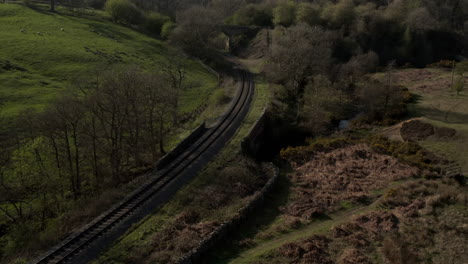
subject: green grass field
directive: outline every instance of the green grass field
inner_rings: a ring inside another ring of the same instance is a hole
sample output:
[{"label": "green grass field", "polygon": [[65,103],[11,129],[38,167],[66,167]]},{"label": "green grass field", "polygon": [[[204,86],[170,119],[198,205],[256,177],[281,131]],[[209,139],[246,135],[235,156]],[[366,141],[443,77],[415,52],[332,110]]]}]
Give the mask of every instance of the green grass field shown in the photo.
[{"label": "green grass field", "polygon": [[[106,17],[104,12],[92,10],[81,10],[79,14],[60,7],[57,13],[51,13],[47,11],[48,6],[40,5],[31,8],[18,4],[0,4],[0,112],[5,118],[14,117],[23,110],[29,108],[41,110],[61,92],[69,88],[75,80],[117,64],[134,65],[148,71],[157,71],[159,67],[159,62],[165,59],[169,47],[163,42],[140,33],[130,28],[111,23]],[[205,101],[217,84],[217,78],[197,62],[192,60],[187,60],[188,82],[199,84],[182,95],[180,111],[185,112],[192,111]]]}]

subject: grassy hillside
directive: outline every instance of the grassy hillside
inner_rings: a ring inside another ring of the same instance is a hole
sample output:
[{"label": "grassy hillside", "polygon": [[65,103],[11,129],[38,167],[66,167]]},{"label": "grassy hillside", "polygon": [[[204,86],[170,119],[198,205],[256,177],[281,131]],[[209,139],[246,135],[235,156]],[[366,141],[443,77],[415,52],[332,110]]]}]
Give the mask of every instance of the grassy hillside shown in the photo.
[{"label": "grassy hillside", "polygon": [[[103,70],[114,64],[123,64],[136,65],[150,71],[157,70],[159,61],[164,60],[168,50],[167,45],[162,42],[135,31],[129,28],[114,24],[107,20],[101,11],[85,10],[78,15],[64,9],[58,9],[58,13],[51,13],[47,11],[47,6],[37,6],[29,8],[19,4],[0,4],[0,99],[2,103],[0,111],[5,117],[12,117],[27,108],[41,109],[60,92],[68,88],[75,79],[98,70]],[[216,84],[216,77],[205,69],[197,62],[187,60],[189,82],[200,84],[185,94],[181,100],[184,112],[193,110],[204,101]]]},{"label": "grassy hillside", "polygon": [[[458,96],[451,86],[452,74],[450,70],[437,68],[427,68],[425,69],[410,69],[398,70],[394,72],[395,81],[409,89],[409,91],[417,96],[417,103],[410,105],[410,110],[412,117],[422,117],[423,121],[439,127],[445,127],[457,130],[456,136],[447,138],[431,137],[417,142],[422,146],[434,152],[451,160],[457,161],[465,175],[468,171],[468,91],[462,91]],[[383,78],[383,74],[376,74],[376,78]],[[465,83],[468,78],[465,76]]]}]

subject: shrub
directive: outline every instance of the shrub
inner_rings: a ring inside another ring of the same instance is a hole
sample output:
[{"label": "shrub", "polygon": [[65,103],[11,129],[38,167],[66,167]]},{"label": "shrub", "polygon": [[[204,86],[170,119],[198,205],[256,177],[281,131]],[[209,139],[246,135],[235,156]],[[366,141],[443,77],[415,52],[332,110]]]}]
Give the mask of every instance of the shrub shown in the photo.
[{"label": "shrub", "polygon": [[364,140],[368,143],[373,150],[380,153],[391,155],[407,162],[413,165],[423,169],[433,169],[431,164],[432,160],[427,152],[420,146],[414,142],[404,142],[392,141],[383,136],[377,135],[379,136],[371,136]]},{"label": "shrub", "polygon": [[323,10],[322,15],[323,20],[327,20],[330,27],[338,29],[343,26],[348,26],[352,24],[355,18],[355,14],[354,5],[352,0],[342,0],[335,4],[330,4]]},{"label": "shrub", "polygon": [[157,35],[161,35],[162,29],[164,25],[168,22],[170,22],[170,18],[167,16],[154,12],[148,12],[150,13],[146,14],[145,19],[144,26],[146,30],[153,34]]},{"label": "shrub", "polygon": [[308,3],[302,3],[298,5],[296,13],[296,22],[297,24],[304,23],[311,25],[309,26],[319,25],[322,21],[320,17],[320,13],[321,11],[319,7],[312,5]]},{"label": "shrub", "polygon": [[272,10],[268,6],[262,5],[249,4],[239,10],[231,17],[225,22],[232,24],[244,26],[271,26],[273,17],[272,14]]},{"label": "shrub", "polygon": [[429,65],[428,66],[428,67],[439,68],[452,68],[454,66],[455,62],[456,61],[448,60],[441,60],[441,61],[433,63]]},{"label": "shrub", "polygon": [[458,74],[462,75],[466,72],[468,71],[468,61],[462,61],[464,62],[460,62],[456,64],[455,72]]},{"label": "shrub", "polygon": [[140,11],[131,1],[127,0],[108,0],[105,5],[105,10],[109,13],[114,23],[119,23],[119,22],[130,25],[133,24],[137,24],[141,23],[142,15]]},{"label": "shrub", "polygon": [[296,15],[296,7],[294,3],[292,2],[289,2],[278,5],[273,11],[273,21],[275,25],[280,25],[286,27],[288,27],[294,24]]},{"label": "shrub", "polygon": [[162,27],[161,29],[161,33],[160,34],[162,38],[167,39],[168,39],[176,27],[176,24],[171,21],[167,21]]},{"label": "shrub", "polygon": [[214,96],[215,104],[219,106],[228,103],[230,99],[225,93],[224,89],[219,89],[214,92]]},{"label": "shrub", "polygon": [[308,145],[304,146],[293,147],[289,147],[280,151],[280,157],[290,162],[298,164],[302,164],[306,162],[311,159],[314,154],[318,152],[326,152],[355,143],[355,141],[351,139],[344,138],[338,137],[340,138],[319,138],[311,139],[307,140]]},{"label": "shrub", "polygon": [[95,9],[100,9],[104,8],[106,0],[90,0],[88,3],[89,6]]}]

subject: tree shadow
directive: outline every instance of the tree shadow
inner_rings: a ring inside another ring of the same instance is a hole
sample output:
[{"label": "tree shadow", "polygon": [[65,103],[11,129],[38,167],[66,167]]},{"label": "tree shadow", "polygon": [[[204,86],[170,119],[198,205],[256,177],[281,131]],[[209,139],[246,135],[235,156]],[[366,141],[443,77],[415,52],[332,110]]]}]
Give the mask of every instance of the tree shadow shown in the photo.
[{"label": "tree shadow", "polygon": [[467,124],[468,122],[468,114],[458,112],[454,112],[450,109],[446,110],[442,110],[434,108],[428,107],[422,107],[420,106],[415,108],[416,113],[415,114],[423,115],[431,119],[451,124]]},{"label": "tree shadow", "polygon": [[85,22],[83,23],[89,26],[91,30],[90,31],[102,36],[115,40],[131,40],[135,39],[133,37],[129,35],[119,31],[107,25],[100,22]]},{"label": "tree shadow", "polygon": [[29,4],[18,2],[10,3],[12,4],[16,4],[24,6],[32,10],[41,14],[47,15],[51,16],[50,15],[58,14],[58,12],[50,10],[50,6],[40,3],[27,3]]},{"label": "tree shadow", "polygon": [[216,245],[204,259],[203,263],[214,263],[221,264],[228,263],[230,259],[240,254],[245,248],[239,245],[240,241],[252,238],[264,228],[266,228],[272,224],[277,218],[281,214],[280,207],[286,204],[290,195],[290,188],[291,184],[287,176],[290,170],[289,168],[287,171],[282,171],[274,188],[265,198],[264,203],[261,209],[257,210],[248,217],[247,221],[241,224],[235,234],[231,235],[229,240],[226,240]]}]

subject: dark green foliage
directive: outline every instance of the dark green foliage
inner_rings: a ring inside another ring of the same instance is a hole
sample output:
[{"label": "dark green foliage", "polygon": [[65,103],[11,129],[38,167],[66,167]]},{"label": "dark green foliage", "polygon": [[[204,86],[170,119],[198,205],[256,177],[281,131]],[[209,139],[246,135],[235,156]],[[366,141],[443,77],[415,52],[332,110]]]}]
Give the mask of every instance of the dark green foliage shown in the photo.
[{"label": "dark green foliage", "polygon": [[105,5],[105,9],[109,14],[114,22],[119,23],[123,23],[129,25],[133,25],[141,23],[143,16],[140,10],[129,0],[108,0]]},{"label": "dark green foliage", "polygon": [[322,23],[321,14],[321,10],[319,6],[308,4],[310,3],[301,3],[297,6],[296,15],[296,22],[297,24],[304,23],[308,24],[311,26],[319,25]]},{"label": "dark green foliage", "polygon": [[176,27],[176,25],[175,23],[171,21],[168,21],[164,23],[161,29],[161,34],[160,32],[161,37],[165,39],[169,39],[169,38],[173,31]]},{"label": "dark green foliage", "polygon": [[227,24],[232,24],[244,26],[256,26],[267,27],[272,26],[272,22],[273,16],[271,7],[264,5],[249,4],[239,10],[231,17],[227,19]]},{"label": "dark green foliage", "polygon": [[273,11],[273,21],[275,25],[280,26],[288,27],[293,25],[295,21],[296,11],[296,5],[292,2],[283,2],[285,3],[280,3]]},{"label": "dark green foliage", "polygon": [[406,142],[392,141],[387,138],[383,136],[378,135],[374,135],[365,139],[364,142],[368,143],[372,149],[380,153],[391,155],[418,167],[425,169],[432,169],[433,167],[432,163],[437,162],[437,161],[432,160],[433,157],[419,145],[415,142]]},{"label": "dark green foliage", "polygon": [[327,152],[332,150],[350,145],[356,143],[357,141],[351,139],[339,137],[337,138],[315,138],[307,140],[307,145],[303,146],[293,147],[288,147],[281,150],[280,154],[281,158],[286,160],[289,162],[293,162],[299,165],[311,160],[314,154],[320,152]]},{"label": "dark green foliage", "polygon": [[[167,23],[170,22],[170,18],[161,14],[154,12],[150,12],[145,15],[144,24],[145,29],[151,33],[157,35],[161,35],[163,26]],[[167,34],[167,33],[168,32],[164,33]]]}]

